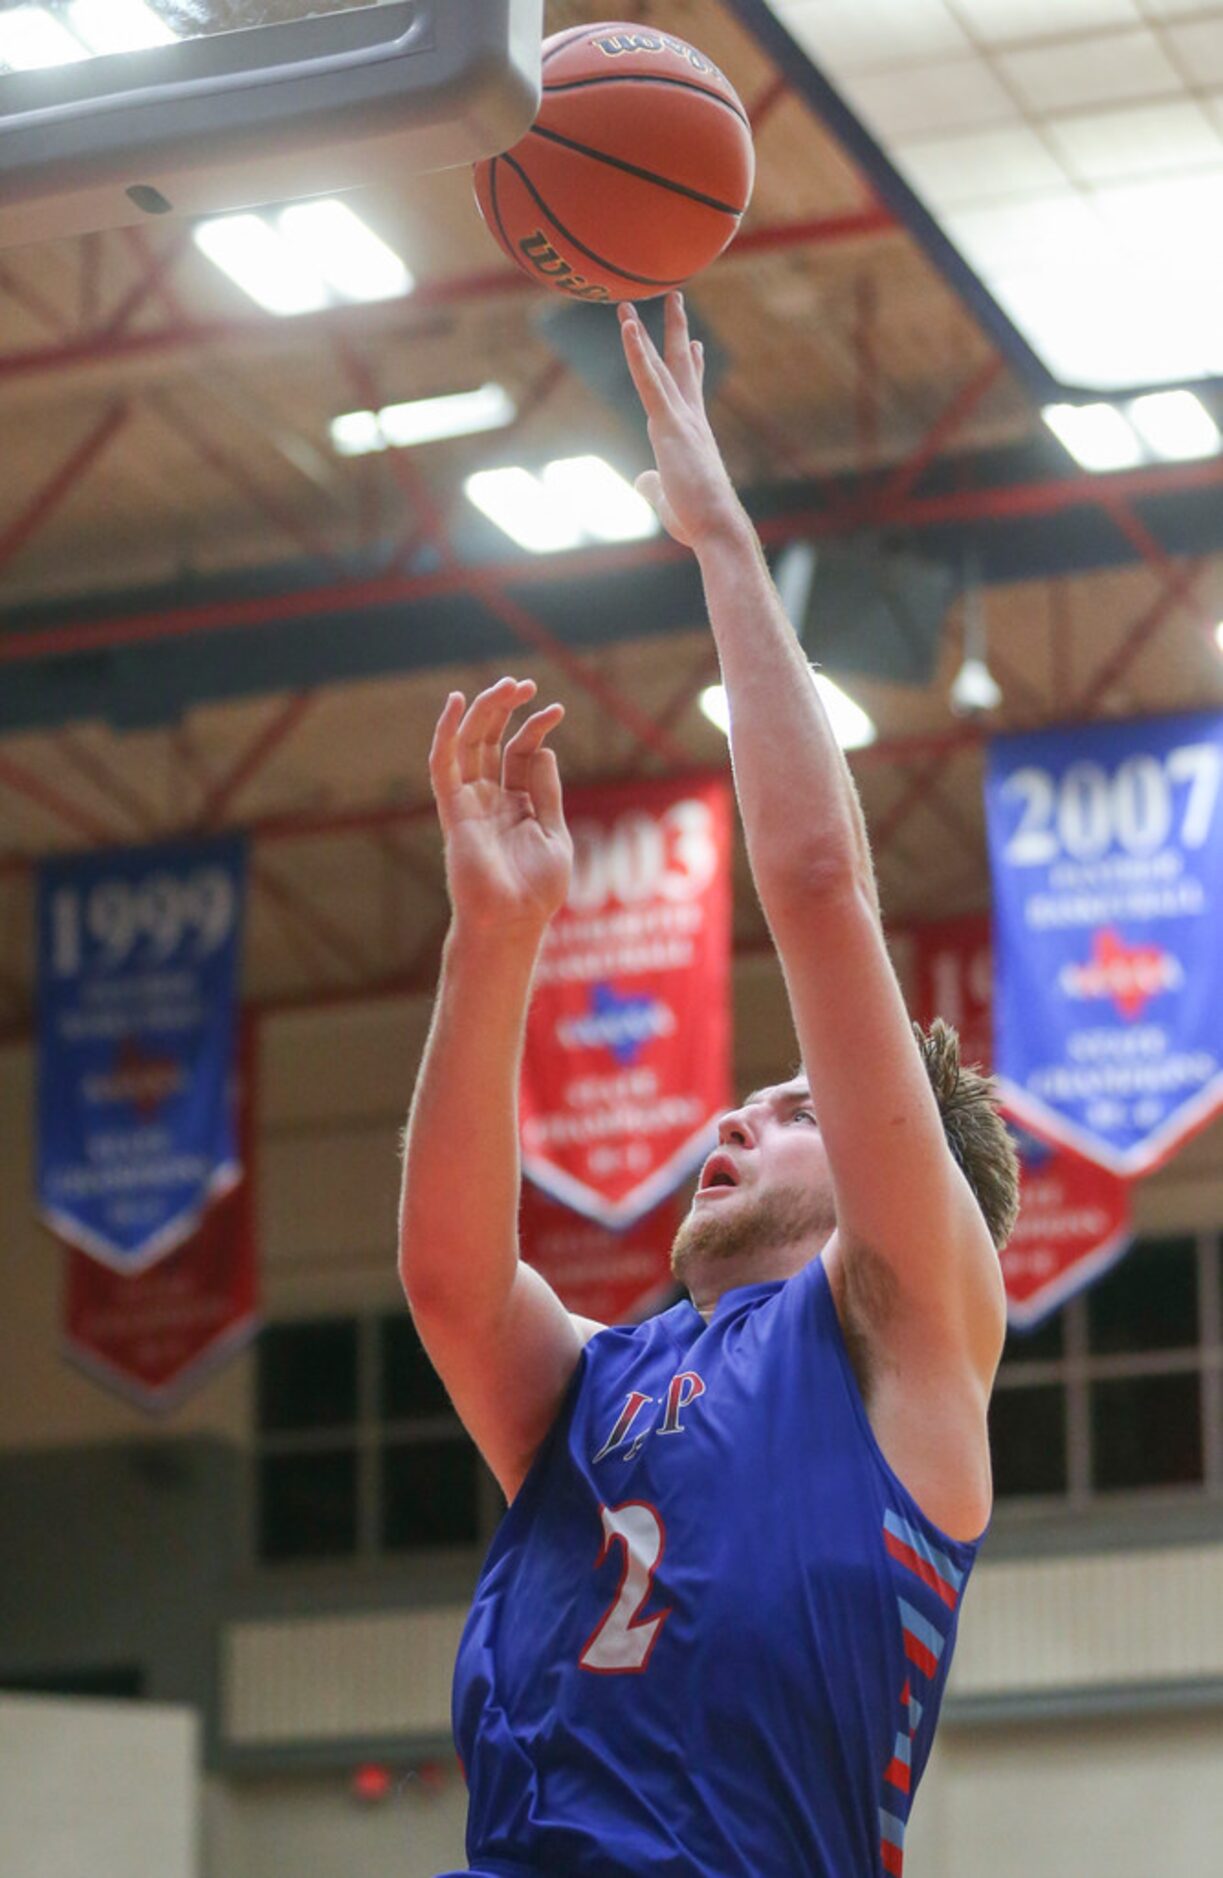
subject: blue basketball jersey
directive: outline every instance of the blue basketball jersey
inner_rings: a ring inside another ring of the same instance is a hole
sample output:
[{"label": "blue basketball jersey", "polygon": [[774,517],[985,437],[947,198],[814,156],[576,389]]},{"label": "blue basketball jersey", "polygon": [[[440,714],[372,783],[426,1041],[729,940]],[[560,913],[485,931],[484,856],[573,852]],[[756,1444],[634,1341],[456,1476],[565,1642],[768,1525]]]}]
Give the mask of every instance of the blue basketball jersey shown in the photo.
[{"label": "blue basketball jersey", "polygon": [[708,1324],[687,1300],[639,1326],[601,1330],[586,1346],[558,1417],[492,1543],[459,1649],[454,1692],[454,1731],[470,1787],[467,1858],[483,1878],[898,1878],[911,1799],[927,1759],[955,1638],[959,1603],[978,1545],[952,1541],[926,1518],[881,1456],[857,1387],[821,1261],[791,1279],[741,1287],[724,1294]]}]

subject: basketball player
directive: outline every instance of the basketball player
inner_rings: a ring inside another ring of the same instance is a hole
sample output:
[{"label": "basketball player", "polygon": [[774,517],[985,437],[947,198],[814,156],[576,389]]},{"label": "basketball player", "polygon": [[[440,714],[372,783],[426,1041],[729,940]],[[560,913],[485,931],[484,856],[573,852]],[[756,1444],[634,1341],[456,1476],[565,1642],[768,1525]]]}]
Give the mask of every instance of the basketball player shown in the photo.
[{"label": "basketball player", "polygon": [[610,1328],[573,1316],[517,1252],[516,1084],[532,975],[546,925],[565,897],[572,859],[550,734],[564,713],[555,703],[508,727],[535,687],[506,677],[471,703],[451,694],[430,757],[453,910],[438,995],[407,1131],[400,1271],[423,1342],[510,1504],[484,1568],[459,1653],[453,1719],[470,1786],[467,1856],[481,1878],[847,1878],[900,1872],[909,1802],[929,1752],[965,1585],[992,1502],[985,1413],[1005,1329],[998,1253],[1016,1214],[1016,1162],[983,1079],[960,1070],[954,1032],[914,1035],[885,948],[864,825],[854,789],[752,530],[725,472],[703,408],[701,355],[672,296],[661,358],[631,308],[622,310],[622,338],[658,465],[641,483],[669,532],[697,555],[729,700],[734,774],[754,877],[782,964],[804,1070],[725,1115],[671,1257],[690,1297],[642,1325]]}]

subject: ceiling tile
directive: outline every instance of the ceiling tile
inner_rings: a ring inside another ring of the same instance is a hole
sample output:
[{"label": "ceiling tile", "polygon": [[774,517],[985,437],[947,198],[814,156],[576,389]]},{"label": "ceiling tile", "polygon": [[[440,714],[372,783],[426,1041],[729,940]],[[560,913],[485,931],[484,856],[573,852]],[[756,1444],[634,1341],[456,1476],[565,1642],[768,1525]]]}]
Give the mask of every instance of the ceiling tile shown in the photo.
[{"label": "ceiling tile", "polygon": [[1223,136],[1204,110],[1192,100],[1185,99],[1047,120],[1044,132],[1073,177],[1086,183],[1147,176],[1169,170],[1184,170],[1223,162]]},{"label": "ceiling tile", "polygon": [[1223,85],[1223,12],[1208,19],[1166,26],[1164,35],[1191,84],[1200,87]]},{"label": "ceiling tile", "polygon": [[918,193],[942,211],[953,207],[1055,191],[1065,186],[1065,174],[1034,132],[1025,126],[1010,126],[947,137],[898,144],[893,153],[902,173]]},{"label": "ceiling tile", "polygon": [[953,212],[944,218],[944,227],[976,272],[986,275],[1022,273],[1032,269],[1088,268],[1116,264],[1117,236],[1092,203],[1077,192],[1068,192]]},{"label": "ceiling tile", "polygon": [[1022,44],[1038,38],[1102,28],[1138,25],[1142,17],[1136,0],[951,0],[952,9],[975,38],[986,44]]},{"label": "ceiling tile", "polygon": [[1124,99],[1157,98],[1182,92],[1180,77],[1152,31],[1140,29],[1054,45],[1050,44],[997,55],[996,64],[1032,111],[1044,113]]},{"label": "ceiling tile", "polygon": [[901,59],[931,59],[972,52],[971,42],[941,0],[775,0],[774,10],[788,30],[818,64],[836,71],[895,65]]},{"label": "ceiling tile", "polygon": [[995,280],[997,299],[1056,376],[1066,384],[1105,391],[1203,376],[1209,371],[1209,335],[1191,307],[1186,306],[1180,284],[1120,268],[1114,272],[1103,270],[1063,271],[1055,278],[1045,269]]},{"label": "ceiling tile", "polygon": [[1149,19],[1159,21],[1183,19],[1190,15],[1213,14],[1223,27],[1223,4],[1218,0],[1139,0],[1143,11]]},{"label": "ceiling tile", "polygon": [[850,75],[843,87],[846,99],[876,135],[899,139],[1019,121],[1018,108],[983,59],[972,58],[898,67],[884,71],[860,72]]},{"label": "ceiling tile", "polygon": [[1223,163],[1213,171],[1167,177],[1138,184],[1102,187],[1092,192],[1100,212],[1145,270],[1168,268],[1184,278],[1219,278],[1223,271],[1216,234],[1223,225]]}]

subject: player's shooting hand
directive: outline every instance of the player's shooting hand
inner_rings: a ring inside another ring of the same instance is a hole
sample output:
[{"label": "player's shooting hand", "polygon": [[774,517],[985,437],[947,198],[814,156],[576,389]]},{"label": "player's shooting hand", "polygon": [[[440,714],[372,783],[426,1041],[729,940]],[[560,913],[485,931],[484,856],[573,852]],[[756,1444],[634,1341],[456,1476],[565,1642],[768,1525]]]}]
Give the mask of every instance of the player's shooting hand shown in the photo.
[{"label": "player's shooting hand", "polygon": [[696,549],[706,539],[740,523],[744,514],[723,462],[705,410],[703,390],[704,363],[703,348],[690,338],[681,294],[667,295],[665,314],[665,356],[661,356],[631,304],[621,303],[619,312],[626,362],[647,417],[648,431],[657,467],[637,478],[637,487],[654,508],[668,533],[685,545]]},{"label": "player's shooting hand", "polygon": [[564,818],[556,755],[544,742],[565,715],[558,702],[534,713],[505,741],[512,714],[535,696],[536,684],[507,677],[480,693],[468,709],[462,693],[450,693],[439,719],[430,753],[430,777],[445,839],[447,884],[455,919],[471,927],[494,928],[507,936],[528,934],[538,938],[567,895],[572,862],[572,844]]}]

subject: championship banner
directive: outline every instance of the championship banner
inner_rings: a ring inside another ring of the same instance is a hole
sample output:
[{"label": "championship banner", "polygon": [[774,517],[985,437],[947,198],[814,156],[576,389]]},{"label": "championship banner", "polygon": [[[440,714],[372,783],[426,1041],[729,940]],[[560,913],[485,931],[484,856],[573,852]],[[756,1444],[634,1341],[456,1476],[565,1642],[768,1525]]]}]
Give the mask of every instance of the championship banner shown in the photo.
[{"label": "championship banner", "polygon": [[1196,714],[997,738],[989,747],[986,806],[995,909],[996,1061],[1005,1105],[1032,1131],[1130,1178],[1158,1167],[1223,1106],[1223,809],[1223,715]]},{"label": "championship banner", "polygon": [[576,851],[568,901],[551,922],[542,949],[527,1027],[520,1100],[523,1169],[530,1179],[556,1200],[612,1229],[623,1229],[649,1213],[707,1153],[715,1117],[728,1105],[730,1092],[731,800],[727,782],[711,779],[617,785],[567,796],[567,813]]},{"label": "championship banner", "polygon": [[254,1186],[253,1125],[254,1040],[249,1027],[242,1048],[238,1095],[242,1176],[236,1185],[209,1208],[192,1236],[150,1269],[133,1274],[117,1273],[77,1250],[66,1250],[64,1279],[64,1354],[69,1361],[146,1412],[159,1414],[174,1407],[250,1340],[258,1327],[259,1295]]},{"label": "championship banner", "polygon": [[520,1249],[523,1258],[546,1279],[570,1311],[606,1325],[631,1323],[675,1286],[670,1267],[670,1249],[682,1219],[682,1208],[672,1195],[620,1234],[550,1199],[530,1182],[523,1183],[519,1221]]},{"label": "championship banner", "polygon": [[[1092,1283],[1123,1255],[1132,1241],[1130,1186],[1126,1180],[1064,1148],[1042,1141],[1010,1122],[1020,1162],[1020,1207],[1016,1227],[1001,1257],[1009,1324],[1020,1332],[1033,1329],[1076,1292]],[[912,928],[916,1013],[924,1026],[940,1015],[960,1032],[962,1063],[989,1068],[992,1062],[992,956],[988,915],[974,916]]]},{"label": "championship banner", "polygon": [[208,1204],[240,1176],[232,1090],[244,866],[244,844],[233,838],[84,855],[46,863],[39,871],[37,902],[39,1024],[37,1192],[40,1214],[55,1234],[118,1272],[136,1273],[164,1257],[193,1232]]}]

